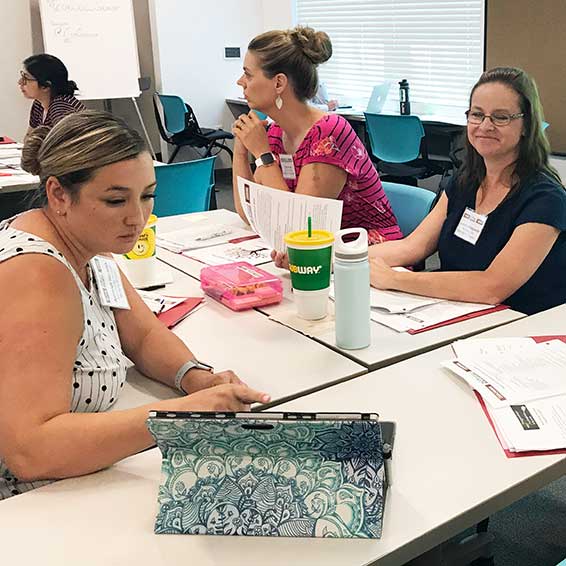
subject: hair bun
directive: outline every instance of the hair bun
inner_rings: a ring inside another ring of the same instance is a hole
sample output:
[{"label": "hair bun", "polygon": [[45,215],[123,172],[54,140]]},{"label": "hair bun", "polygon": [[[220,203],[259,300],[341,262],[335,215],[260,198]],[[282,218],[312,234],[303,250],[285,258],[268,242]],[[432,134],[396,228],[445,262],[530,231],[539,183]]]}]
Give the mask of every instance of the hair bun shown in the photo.
[{"label": "hair bun", "polygon": [[75,81],[71,80],[68,80],[67,85],[67,90],[69,94],[73,94],[77,89],[78,91],[78,87]]},{"label": "hair bun", "polygon": [[304,54],[313,64],[318,65],[327,61],[332,55],[332,44],[327,33],[320,31],[316,31],[312,28],[304,26],[298,26],[289,32],[294,43],[300,47]]},{"label": "hair bun", "polygon": [[39,154],[42,144],[50,130],[50,128],[46,126],[39,126],[26,135],[24,142],[24,146],[22,150],[21,167],[26,171],[34,175],[40,175],[41,168],[39,158]]}]

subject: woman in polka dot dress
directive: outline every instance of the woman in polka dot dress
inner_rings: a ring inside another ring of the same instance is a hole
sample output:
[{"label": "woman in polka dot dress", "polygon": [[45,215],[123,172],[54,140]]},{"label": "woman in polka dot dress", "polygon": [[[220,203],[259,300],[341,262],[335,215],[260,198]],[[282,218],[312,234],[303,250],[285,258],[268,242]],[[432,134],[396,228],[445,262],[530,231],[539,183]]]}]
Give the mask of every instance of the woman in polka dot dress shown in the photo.
[{"label": "woman in polka dot dress", "polygon": [[[133,247],[152,210],[156,183],[152,162],[141,137],[120,120],[105,113],[87,111],[67,116],[50,131],[45,127],[36,128],[26,139],[21,165],[40,177],[40,192],[45,204],[0,224],[0,500],[37,487],[55,479],[81,475],[99,470],[154,444],[145,424],[149,409],[174,410],[246,410],[252,402],[266,402],[268,396],[246,387],[232,371],[214,373],[198,368],[182,369],[194,356],[184,343],[157,320],[123,276],[122,284],[130,309],[105,307],[98,292],[103,279],[97,277],[95,255],[127,252]],[[106,413],[121,393],[130,359],[144,374],[171,386],[177,385],[189,395],[133,409]]]}]

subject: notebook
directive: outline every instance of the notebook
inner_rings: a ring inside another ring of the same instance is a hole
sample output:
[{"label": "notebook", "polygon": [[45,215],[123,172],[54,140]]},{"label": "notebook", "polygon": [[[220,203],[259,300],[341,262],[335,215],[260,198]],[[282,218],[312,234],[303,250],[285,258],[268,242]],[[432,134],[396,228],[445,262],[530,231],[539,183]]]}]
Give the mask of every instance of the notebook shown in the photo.
[{"label": "notebook", "polygon": [[150,412],[147,424],[163,455],[161,481],[158,497],[159,508],[155,524],[155,534],[179,534],[355,538],[380,538],[388,476],[385,467],[391,455],[394,427],[393,423],[380,423],[376,414],[283,413],[279,412],[239,413]]},{"label": "notebook", "polygon": [[367,105],[366,112],[373,113],[380,113],[382,110],[386,100],[391,84],[390,82],[384,82],[384,83],[374,86],[373,90]]}]

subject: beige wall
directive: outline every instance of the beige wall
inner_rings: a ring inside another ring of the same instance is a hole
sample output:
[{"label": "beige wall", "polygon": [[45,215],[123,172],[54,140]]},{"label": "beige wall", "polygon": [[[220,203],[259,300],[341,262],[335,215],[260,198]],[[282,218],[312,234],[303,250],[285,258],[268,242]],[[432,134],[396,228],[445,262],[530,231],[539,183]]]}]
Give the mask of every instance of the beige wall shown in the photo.
[{"label": "beige wall", "polygon": [[17,139],[22,139],[27,129],[29,110],[31,103],[22,96],[17,84],[19,73],[23,59],[32,54],[32,39],[30,31],[31,21],[30,6],[26,0],[0,0],[0,76],[2,80],[2,85],[0,89],[0,135],[7,135]]},{"label": "beige wall", "polygon": [[488,0],[486,48],[487,68],[498,66],[517,66],[523,68],[533,76],[537,83],[545,113],[545,119],[551,124],[548,132],[553,151],[566,154],[566,0]]}]

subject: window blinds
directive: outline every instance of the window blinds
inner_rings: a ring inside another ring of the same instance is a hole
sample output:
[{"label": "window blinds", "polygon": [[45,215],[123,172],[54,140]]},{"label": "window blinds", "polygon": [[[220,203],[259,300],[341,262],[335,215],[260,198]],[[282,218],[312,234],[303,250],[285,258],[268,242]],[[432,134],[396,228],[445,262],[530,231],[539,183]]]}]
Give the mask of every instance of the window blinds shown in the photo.
[{"label": "window blinds", "polygon": [[387,80],[393,83],[389,97],[398,98],[397,82],[404,78],[410,82],[410,100],[427,104],[467,108],[469,91],[483,70],[484,50],[484,0],[297,0],[297,23],[327,32],[333,43],[333,57],[319,68],[320,79],[325,82],[331,95],[336,95],[342,99],[361,103],[367,101],[373,86]]}]

